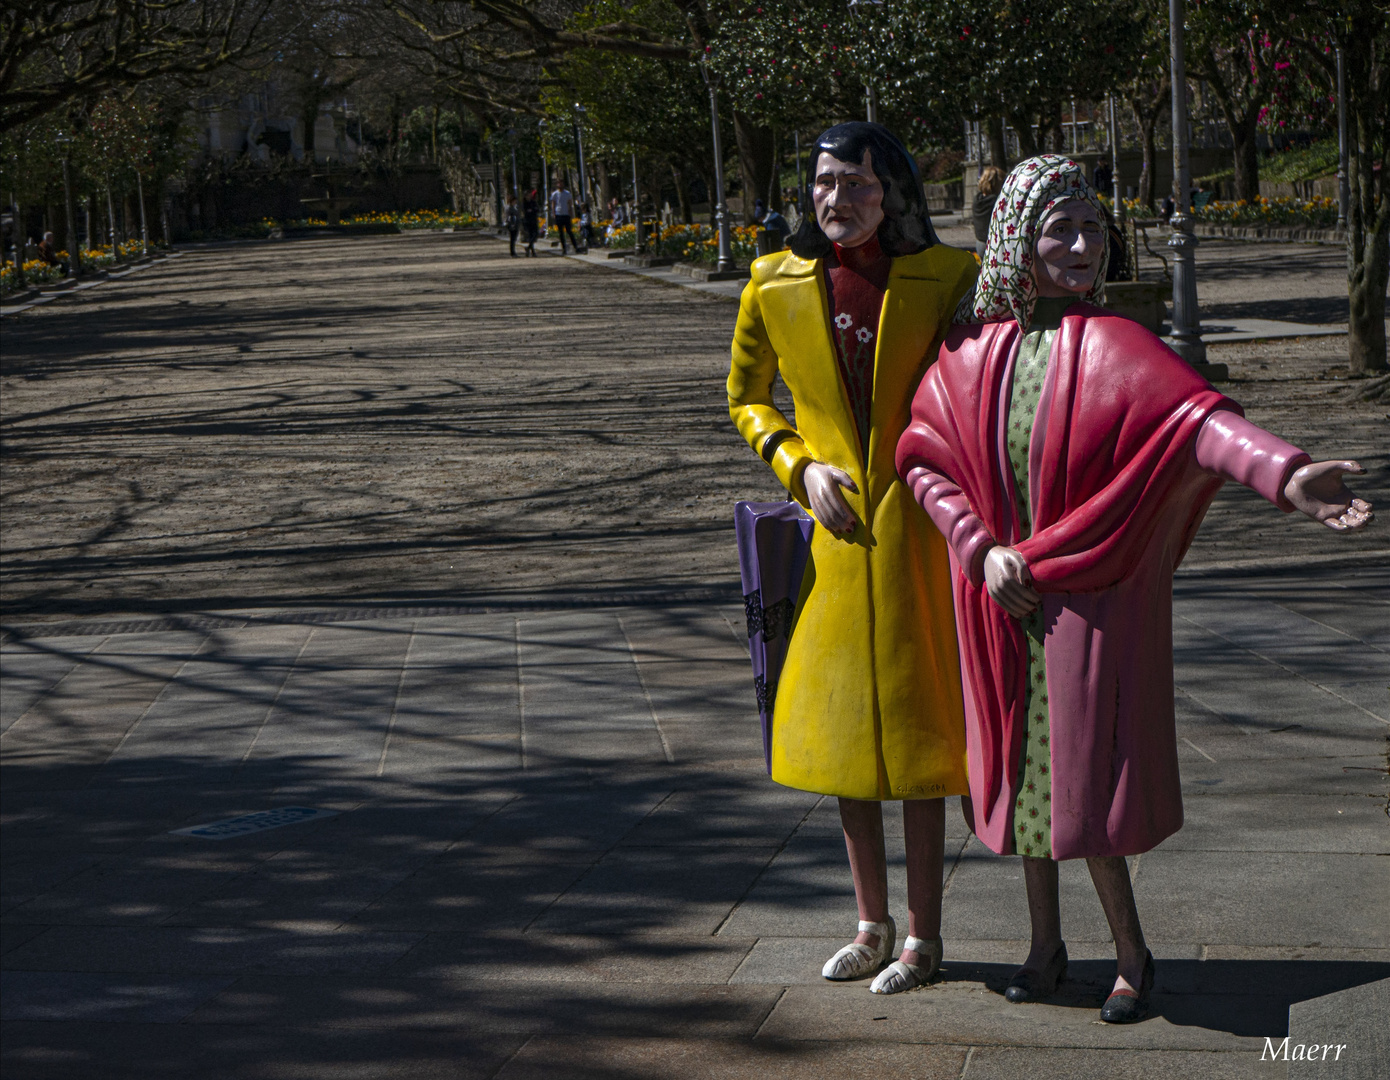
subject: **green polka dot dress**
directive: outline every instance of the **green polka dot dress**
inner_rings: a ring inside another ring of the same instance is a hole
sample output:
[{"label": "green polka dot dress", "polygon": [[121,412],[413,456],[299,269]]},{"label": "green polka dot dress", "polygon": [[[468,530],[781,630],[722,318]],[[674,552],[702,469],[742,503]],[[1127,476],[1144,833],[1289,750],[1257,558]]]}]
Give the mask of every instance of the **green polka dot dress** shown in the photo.
[{"label": "green polka dot dress", "polygon": [[[1025,705],[1025,731],[1020,758],[1018,795],[1013,810],[1013,832],[1017,854],[1039,857],[1052,857],[1051,828],[1050,719],[1046,679],[1042,607],[1021,621],[1028,645],[1028,663]],[[1033,324],[1022,340],[1015,365],[1007,423],[1007,447],[1015,481],[1021,537],[1031,536],[1032,526],[1029,498],[1029,447],[1053,340],[1062,315],[1073,299],[1038,298]]]}]

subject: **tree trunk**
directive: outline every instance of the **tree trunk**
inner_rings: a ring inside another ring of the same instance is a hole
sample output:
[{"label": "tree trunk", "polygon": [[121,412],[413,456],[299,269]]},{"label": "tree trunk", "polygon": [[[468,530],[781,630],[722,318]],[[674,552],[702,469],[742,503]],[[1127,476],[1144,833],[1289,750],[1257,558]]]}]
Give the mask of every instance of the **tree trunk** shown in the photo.
[{"label": "tree trunk", "polygon": [[1228,123],[1233,142],[1234,186],[1237,199],[1252,203],[1259,199],[1259,172],[1256,133],[1258,112],[1253,107],[1235,124]]},{"label": "tree trunk", "polygon": [[1390,261],[1390,223],[1382,213],[1380,228],[1366,231],[1360,265],[1354,263],[1349,251],[1349,368],[1352,375],[1367,375],[1387,371],[1387,341],[1385,327],[1385,305],[1387,289],[1387,265]]},{"label": "tree trunk", "polygon": [[[1385,328],[1385,308],[1390,266],[1390,183],[1382,170],[1375,170],[1375,117],[1368,114],[1371,101],[1349,101],[1350,126],[1355,139],[1349,158],[1350,201],[1348,223],[1349,370],[1352,375],[1378,374],[1387,370],[1387,344]],[[1353,72],[1348,70],[1348,86]]]},{"label": "tree trunk", "polygon": [[1041,150],[1033,132],[1031,116],[1020,111],[1011,114],[1010,121],[1018,137],[1020,158],[1025,159],[1037,156]]},{"label": "tree trunk", "polygon": [[1138,116],[1139,121],[1142,156],[1141,170],[1138,186],[1138,202],[1152,213],[1154,209],[1154,171],[1157,155],[1155,133],[1156,122],[1152,118],[1147,121]]},{"label": "tree trunk", "polygon": [[774,161],[774,142],[771,128],[757,125],[751,119],[740,112],[734,111],[735,135],[744,182],[743,199],[743,220],[745,225],[753,223],[754,200],[767,191],[775,174]]},{"label": "tree trunk", "polygon": [[992,115],[985,120],[989,146],[990,164],[1007,172],[1009,166],[1004,135],[1004,122],[1002,116]]},{"label": "tree trunk", "polygon": [[1065,139],[1062,115],[1063,115],[1061,101],[1047,107],[1040,116],[1039,135],[1039,143],[1042,143],[1042,117],[1046,116],[1051,137],[1051,151],[1056,154],[1065,154],[1068,150]]},{"label": "tree trunk", "polygon": [[1224,70],[1215,52],[1209,47],[1202,54],[1200,64],[1208,86],[1231,136],[1233,145],[1234,186],[1237,199],[1253,202],[1259,198],[1259,181],[1256,130],[1259,113],[1267,97],[1260,92],[1259,74],[1248,70],[1249,62],[1237,56],[1233,71]]},{"label": "tree trunk", "polygon": [[682,221],[687,225],[693,223],[693,216],[689,188],[682,171],[673,164],[670,168],[679,206]]}]

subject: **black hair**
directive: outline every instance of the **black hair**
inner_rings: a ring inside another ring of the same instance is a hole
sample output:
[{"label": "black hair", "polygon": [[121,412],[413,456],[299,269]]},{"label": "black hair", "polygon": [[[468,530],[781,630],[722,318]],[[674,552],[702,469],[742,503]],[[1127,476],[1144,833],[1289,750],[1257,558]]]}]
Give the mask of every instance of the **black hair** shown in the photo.
[{"label": "black hair", "polygon": [[[932,227],[919,172],[915,162],[901,142],[885,127],[876,123],[857,121],[834,125],[816,139],[817,160],[821,151],[828,152],[838,160],[852,164],[862,164],[866,150],[872,151],[871,167],[884,189],[882,206],[884,217],[877,234],[882,251],[891,257],[916,253],[939,242]],[[804,216],[798,229],[788,240],[793,254],[809,259],[826,257],[832,250],[832,243],[820,227],[812,205]],[[816,163],[812,161],[812,185]]]}]

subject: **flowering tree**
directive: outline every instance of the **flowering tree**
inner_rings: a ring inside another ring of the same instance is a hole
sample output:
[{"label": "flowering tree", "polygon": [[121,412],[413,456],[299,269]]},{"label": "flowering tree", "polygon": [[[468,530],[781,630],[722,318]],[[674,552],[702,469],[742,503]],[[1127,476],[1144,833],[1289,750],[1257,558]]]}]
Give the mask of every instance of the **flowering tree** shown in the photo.
[{"label": "flowering tree", "polygon": [[1083,0],[926,0],[914,4],[855,5],[853,14],[843,0],[813,0],[809,3],[764,0],[723,21],[716,43],[716,57],[744,109],[768,116],[801,116],[817,111],[842,118],[860,113],[866,86],[871,84],[881,104],[927,140],[955,140],[962,118],[978,116],[998,133],[994,155],[1003,156],[1002,124],[988,121],[1007,121],[1016,129],[1024,156],[1037,153],[1048,130],[1059,140],[1062,101],[1070,97],[1097,98],[1117,84],[1130,68],[1143,40],[1138,0],[1120,0],[1100,6]]},{"label": "flowering tree", "polygon": [[1276,67],[1289,61],[1290,47],[1283,38],[1271,33],[1268,6],[1239,0],[1195,0],[1188,12],[1189,33],[1186,43],[1191,59],[1193,73],[1202,75],[1232,140],[1236,198],[1252,202],[1259,198],[1259,178],[1257,132],[1276,84]]}]

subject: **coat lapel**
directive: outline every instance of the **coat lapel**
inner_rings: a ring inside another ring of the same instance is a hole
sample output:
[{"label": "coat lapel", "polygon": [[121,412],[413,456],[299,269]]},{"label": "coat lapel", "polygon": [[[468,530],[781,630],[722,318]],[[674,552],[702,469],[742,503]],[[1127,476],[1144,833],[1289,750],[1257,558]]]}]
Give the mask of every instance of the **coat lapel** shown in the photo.
[{"label": "coat lapel", "polygon": [[870,482],[876,496],[891,483],[896,474],[894,458],[898,438],[906,426],[912,395],[934,356],[943,329],[940,307],[944,281],[935,273],[932,247],[922,252],[894,259],[882,308],[875,357],[869,464]]},{"label": "coat lapel", "polygon": [[[822,259],[807,260],[789,253],[783,260],[773,281],[764,287],[765,303],[770,310],[767,325],[785,327],[787,341],[774,343],[783,359],[783,377],[798,403],[798,426],[806,436],[812,434],[810,423],[803,426],[801,415],[806,405],[824,416],[825,426],[818,424],[810,448],[820,457],[862,476],[864,465],[857,431],[830,333],[828,300]],[[826,427],[835,431],[834,446],[827,436]]]}]

